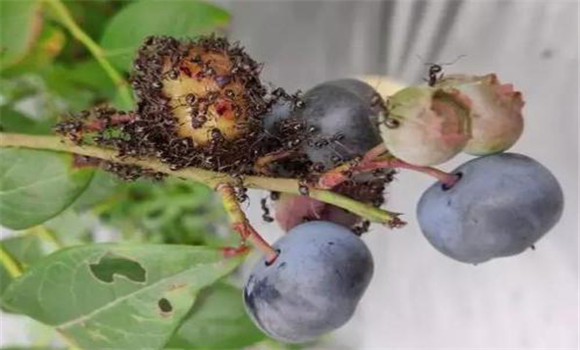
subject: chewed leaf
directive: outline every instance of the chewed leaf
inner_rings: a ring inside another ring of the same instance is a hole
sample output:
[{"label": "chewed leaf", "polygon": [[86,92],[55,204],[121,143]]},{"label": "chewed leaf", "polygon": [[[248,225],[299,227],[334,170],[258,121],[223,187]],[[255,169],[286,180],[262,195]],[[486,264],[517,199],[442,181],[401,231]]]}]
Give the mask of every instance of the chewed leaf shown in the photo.
[{"label": "chewed leaf", "polygon": [[73,155],[48,151],[8,148],[0,148],[0,224],[13,229],[25,229],[40,224],[57,215],[70,205],[88,185],[93,175],[93,169],[77,169],[73,167]]},{"label": "chewed leaf", "polygon": [[62,250],[43,259],[10,285],[4,296],[4,302],[7,307],[53,327],[83,349],[158,349],[164,346],[190,309],[199,290],[213,283],[236,268],[241,261],[241,257],[224,259],[219,250],[202,247],[167,245],[136,245],[94,244]]}]

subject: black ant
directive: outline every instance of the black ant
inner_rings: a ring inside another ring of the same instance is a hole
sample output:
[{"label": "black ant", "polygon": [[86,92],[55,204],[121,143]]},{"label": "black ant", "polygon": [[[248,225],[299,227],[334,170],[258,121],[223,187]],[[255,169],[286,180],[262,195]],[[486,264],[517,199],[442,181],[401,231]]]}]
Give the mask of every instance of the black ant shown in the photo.
[{"label": "black ant", "polygon": [[370,225],[370,221],[366,220],[364,220],[358,225],[353,228],[352,231],[358,236],[362,235],[364,233],[368,232]]},{"label": "black ant", "polygon": [[317,173],[321,173],[325,170],[325,166],[324,164],[320,162],[315,162],[311,167],[312,170]]},{"label": "black ant", "polygon": [[[428,85],[432,87],[433,86],[439,81],[443,78],[443,67],[441,66],[447,65],[451,65],[455,63],[460,59],[466,55],[459,55],[454,61],[447,63],[443,63],[439,64],[435,63],[426,63],[426,65],[429,65],[428,76],[428,80],[427,78]],[[421,60],[422,60],[420,56],[417,57]]]},{"label": "black ant", "polygon": [[188,93],[185,98],[185,103],[186,101],[187,105],[191,106],[195,105],[197,99],[195,95],[192,93]]},{"label": "black ant", "polygon": [[[207,120],[206,116],[203,114],[198,114],[191,117],[191,126],[195,129],[201,128],[205,123]],[[212,141],[214,141],[213,132],[212,134]]]},{"label": "black ant", "polygon": [[265,197],[261,199],[261,208],[263,212],[262,218],[264,221],[269,223],[274,221],[274,220],[270,215],[270,211],[267,205],[267,197]]},{"label": "black ant", "polygon": [[299,191],[300,195],[305,196],[309,196],[309,189],[307,185],[304,180],[300,180],[299,183]]},{"label": "black ant", "polygon": [[210,147],[213,149],[215,149],[222,140],[223,138],[223,136],[219,128],[214,128],[207,132],[211,133],[210,134]]},{"label": "black ant", "polygon": [[249,199],[248,195],[247,194],[247,188],[243,187],[241,187],[237,189],[236,194],[236,198],[239,203],[242,203]]},{"label": "black ant", "polygon": [[235,184],[234,186],[236,194],[236,200],[240,203],[246,202],[245,201],[249,198],[247,194],[248,189],[244,186],[243,177],[242,175],[238,174],[231,174],[231,177],[235,180]]},{"label": "black ant", "polygon": [[428,78],[428,85],[430,86],[434,86],[443,76],[442,69],[441,65],[435,64],[434,64],[429,67]]}]

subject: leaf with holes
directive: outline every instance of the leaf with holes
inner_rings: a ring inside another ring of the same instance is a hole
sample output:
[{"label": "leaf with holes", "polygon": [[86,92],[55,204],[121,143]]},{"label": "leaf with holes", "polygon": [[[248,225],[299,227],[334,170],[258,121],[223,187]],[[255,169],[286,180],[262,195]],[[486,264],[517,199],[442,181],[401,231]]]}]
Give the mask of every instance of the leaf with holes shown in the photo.
[{"label": "leaf with holes", "polygon": [[217,350],[242,348],[262,340],[266,337],[254,324],[249,318],[245,310],[242,300],[242,291],[238,288],[223,283],[219,283],[203,291],[199,294],[196,302],[186,319],[167,345],[167,349],[213,349]]},{"label": "leaf with holes", "polygon": [[145,37],[152,35],[168,35],[176,37],[191,37],[203,34],[208,34],[220,28],[224,27],[229,23],[230,17],[228,13],[219,7],[202,1],[192,0],[184,0],[182,1],[139,1],[125,7],[112,18],[102,37],[101,44],[111,62],[120,69],[128,71],[136,51]]},{"label": "leaf with holes", "polygon": [[42,223],[58,214],[68,207],[83,191],[88,185],[93,175],[93,170],[73,168],[74,157],[68,154],[46,151],[10,148],[0,148],[0,224],[11,229],[25,229]]},{"label": "leaf with holes", "polygon": [[40,261],[9,286],[4,295],[4,306],[29,316],[56,329],[81,348],[90,349],[158,349],[163,347],[192,306],[196,295],[200,290],[233,271],[242,262],[242,257],[224,258],[219,250],[201,247],[170,245],[147,245],[93,244],[61,250]]}]

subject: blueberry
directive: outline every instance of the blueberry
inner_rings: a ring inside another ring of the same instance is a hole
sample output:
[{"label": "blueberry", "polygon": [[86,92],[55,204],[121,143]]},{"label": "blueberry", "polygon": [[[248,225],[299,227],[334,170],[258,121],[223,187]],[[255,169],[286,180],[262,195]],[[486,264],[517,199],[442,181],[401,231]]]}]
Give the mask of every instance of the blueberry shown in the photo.
[{"label": "blueberry", "polygon": [[280,133],[278,127],[279,127],[279,123],[290,118],[294,110],[294,102],[288,98],[281,97],[271,106],[271,110],[263,115],[261,118],[263,130],[270,136],[280,137]]},{"label": "blueberry", "polygon": [[305,106],[295,114],[296,118],[305,121],[307,129],[317,130],[310,135],[309,142],[302,143],[302,150],[313,163],[322,163],[326,169],[330,169],[345,161],[361,156],[374,147],[382,142],[378,129],[372,119],[373,112],[369,103],[364,101],[356,94],[342,87],[333,85],[332,82],[319,85],[305,93],[303,99]]},{"label": "blueberry", "polygon": [[363,81],[356,79],[351,79],[347,78],[345,79],[340,79],[327,82],[326,84],[340,87],[347,90],[356,95],[368,105],[373,113],[370,116],[371,120],[376,124],[380,121],[380,117],[384,112],[385,104],[384,106],[384,101],[376,90],[370,85]]},{"label": "blueberry", "polygon": [[312,221],[297,226],[273,245],[279,252],[277,259],[268,266],[263,257],[253,269],[244,289],[243,296],[247,311],[256,324],[269,336],[280,341],[292,343],[306,342],[344,325],[351,317],[370,281],[373,273],[373,261],[370,251],[362,241],[349,230],[333,223],[321,221]]},{"label": "blueberry", "polygon": [[444,254],[458,261],[477,264],[494,258],[515,255],[530,247],[554,226],[561,216],[564,202],[562,190],[558,182],[548,169],[536,161],[526,156],[512,153],[502,153],[474,159],[458,167],[453,173],[461,175],[458,182],[450,188],[446,189],[439,183],[434,184],[422,196],[417,208],[417,215],[422,232],[431,244]]},{"label": "blueberry", "polygon": [[512,84],[502,84],[494,73],[483,76],[455,75],[448,75],[437,84],[446,89],[454,89],[470,100],[470,111],[471,136],[463,151],[475,155],[487,155],[503,151],[511,147],[519,138],[523,132],[524,124],[522,113],[524,102],[521,92],[515,90]]},{"label": "blueberry", "polygon": [[426,86],[412,86],[399,91],[389,98],[390,104],[389,117],[381,127],[382,137],[389,151],[396,157],[412,164],[425,166],[440,164],[450,159],[463,150],[471,136],[468,104],[465,99],[454,91],[446,91]]}]

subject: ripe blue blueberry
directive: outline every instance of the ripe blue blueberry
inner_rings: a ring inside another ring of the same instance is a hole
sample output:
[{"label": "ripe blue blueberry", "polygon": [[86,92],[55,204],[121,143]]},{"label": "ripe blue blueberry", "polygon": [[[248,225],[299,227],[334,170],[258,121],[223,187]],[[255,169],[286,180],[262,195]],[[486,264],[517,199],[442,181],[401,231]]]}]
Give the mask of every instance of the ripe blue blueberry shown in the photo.
[{"label": "ripe blue blueberry", "polygon": [[445,189],[439,182],[430,187],[422,196],[417,206],[417,215],[422,232],[431,244],[444,254],[458,261],[477,264],[495,258],[518,254],[530,247],[554,226],[561,216],[564,202],[562,190],[558,182],[549,170],[535,160],[523,155],[511,153],[502,153],[474,159],[458,167],[453,173],[462,175],[459,181],[449,189]]},{"label": "ripe blue blueberry", "polygon": [[307,141],[302,144],[302,150],[313,163],[321,163],[326,170],[331,169],[343,162],[363,155],[375,146],[383,142],[372,116],[375,115],[369,102],[362,99],[350,90],[329,82],[317,86],[305,93],[303,98],[304,107],[295,113],[296,118],[305,122],[307,130],[313,130]]},{"label": "ripe blue blueberry", "polygon": [[349,320],[371,279],[373,272],[373,260],[370,252],[363,241],[346,228],[333,223],[321,221],[311,221],[297,226],[273,245],[279,251],[279,255],[275,261],[268,265],[263,257],[254,267],[244,289],[243,296],[247,311],[256,324],[270,337],[284,342],[297,343],[308,341],[340,327]]},{"label": "ripe blue blueberry", "polygon": [[343,88],[358,96],[366,105],[370,107],[372,113],[370,116],[371,120],[376,124],[378,124],[385,112],[385,103],[378,92],[372,86],[361,80],[349,78],[340,79],[327,82],[326,84]]},{"label": "ripe blue blueberry", "polygon": [[262,126],[264,131],[270,136],[278,137],[280,136],[279,123],[291,117],[295,109],[294,103],[291,99],[287,98],[281,97],[271,106],[271,110],[262,116]]}]

